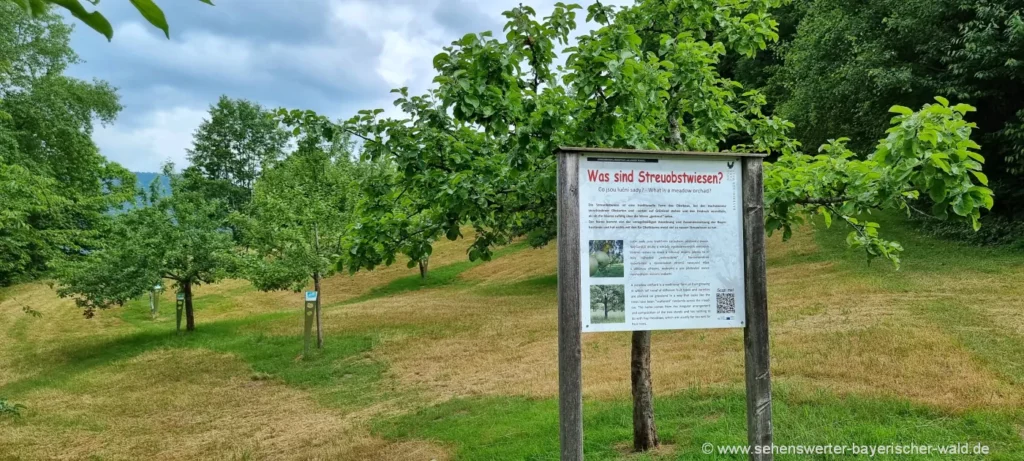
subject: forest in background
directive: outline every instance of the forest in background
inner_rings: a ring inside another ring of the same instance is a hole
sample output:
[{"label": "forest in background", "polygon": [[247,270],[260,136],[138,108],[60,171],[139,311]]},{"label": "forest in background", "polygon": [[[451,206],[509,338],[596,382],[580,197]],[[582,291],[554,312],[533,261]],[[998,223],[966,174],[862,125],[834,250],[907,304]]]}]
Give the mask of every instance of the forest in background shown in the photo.
[{"label": "forest in background", "polygon": [[808,151],[840,133],[851,138],[849,145],[854,152],[870,152],[889,125],[882,115],[893,103],[916,108],[938,95],[979,108],[967,118],[978,125],[976,138],[987,161],[985,167],[997,199],[991,214],[983,217],[984,226],[976,233],[961,224],[939,222],[918,216],[925,231],[978,244],[1019,243],[1024,234],[1024,114],[1024,0],[794,0],[773,11],[778,24],[779,40],[752,58],[732,54],[722,61],[719,70],[749,88],[762,90],[768,102],[764,110],[794,123],[792,134]]}]

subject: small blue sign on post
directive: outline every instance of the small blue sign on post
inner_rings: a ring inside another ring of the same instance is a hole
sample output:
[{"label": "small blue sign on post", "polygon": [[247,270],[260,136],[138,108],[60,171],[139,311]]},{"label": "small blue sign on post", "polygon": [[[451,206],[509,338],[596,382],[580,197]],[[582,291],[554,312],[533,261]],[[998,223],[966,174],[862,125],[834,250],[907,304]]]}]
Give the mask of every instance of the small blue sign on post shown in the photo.
[{"label": "small blue sign on post", "polygon": [[318,301],[318,291],[306,291],[304,299],[304,357],[309,354],[310,347],[312,340],[312,330],[316,308]]}]

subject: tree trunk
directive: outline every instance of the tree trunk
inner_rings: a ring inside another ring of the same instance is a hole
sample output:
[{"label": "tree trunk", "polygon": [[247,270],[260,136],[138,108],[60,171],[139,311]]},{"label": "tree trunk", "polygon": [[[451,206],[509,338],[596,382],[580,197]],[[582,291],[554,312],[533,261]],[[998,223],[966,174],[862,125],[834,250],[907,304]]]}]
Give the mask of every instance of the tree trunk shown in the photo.
[{"label": "tree trunk", "polygon": [[631,367],[631,377],[633,404],[633,420],[634,450],[640,452],[656,448],[659,444],[654,418],[650,360],[650,331],[632,331]]},{"label": "tree trunk", "polygon": [[429,261],[429,256],[422,258],[419,262],[419,268],[421,279],[425,279],[427,277]]},{"label": "tree trunk", "polygon": [[192,285],[191,281],[183,282],[183,289],[185,300],[186,330],[191,331],[195,331],[195,324],[193,304]]},{"label": "tree trunk", "polygon": [[607,298],[603,304],[604,308],[604,317],[607,321],[608,317],[609,308],[607,300]]},{"label": "tree trunk", "polygon": [[321,286],[320,282],[321,280],[319,272],[315,272],[313,276],[314,280],[314,288],[317,293],[315,308],[316,327],[317,345],[318,350],[323,348],[324,338],[321,321],[321,298],[322,300]]}]

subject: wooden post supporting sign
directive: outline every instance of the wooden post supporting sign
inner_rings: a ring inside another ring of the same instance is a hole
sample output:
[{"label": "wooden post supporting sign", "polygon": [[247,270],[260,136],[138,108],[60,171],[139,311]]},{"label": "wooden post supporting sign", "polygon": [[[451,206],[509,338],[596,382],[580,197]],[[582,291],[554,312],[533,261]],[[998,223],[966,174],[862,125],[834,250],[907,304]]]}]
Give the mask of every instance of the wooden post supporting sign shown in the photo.
[{"label": "wooden post supporting sign", "polygon": [[581,280],[581,270],[579,262],[580,242],[578,171],[579,155],[558,155],[558,176],[557,183],[558,205],[558,306],[559,412],[561,461],[578,461],[583,459],[582,390],[580,286]]},{"label": "wooden post supporting sign", "polygon": [[761,158],[743,158],[743,213],[746,310],[746,326],[744,330],[744,343],[748,444],[752,448],[750,460],[764,461],[774,459],[770,451],[766,454],[756,454],[753,446],[770,447],[773,443],[771,382],[770,373],[767,299],[764,216],[763,207],[763,178]]},{"label": "wooden post supporting sign", "polygon": [[[752,447],[750,460],[773,460],[770,449],[763,455],[752,448],[772,445],[771,391],[769,358],[762,164],[764,154],[681,152],[583,148],[562,148],[557,155],[558,251],[558,324],[560,459],[566,461],[583,460],[581,333],[714,328],[744,328],[748,444]],[[650,380],[633,386],[649,393]]]}]

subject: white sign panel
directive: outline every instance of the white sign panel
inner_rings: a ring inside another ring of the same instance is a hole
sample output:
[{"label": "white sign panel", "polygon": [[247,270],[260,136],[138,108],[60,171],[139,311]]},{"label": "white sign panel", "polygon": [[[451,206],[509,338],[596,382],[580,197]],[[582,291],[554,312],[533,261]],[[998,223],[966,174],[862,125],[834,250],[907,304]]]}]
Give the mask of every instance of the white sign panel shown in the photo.
[{"label": "white sign panel", "polygon": [[317,301],[318,293],[317,291],[306,291],[305,294],[305,301],[308,302],[313,302]]},{"label": "white sign panel", "polygon": [[579,159],[581,298],[583,332],[713,328],[736,328],[744,326],[744,272],[742,218],[741,162],[738,158],[662,155],[586,154]]}]

